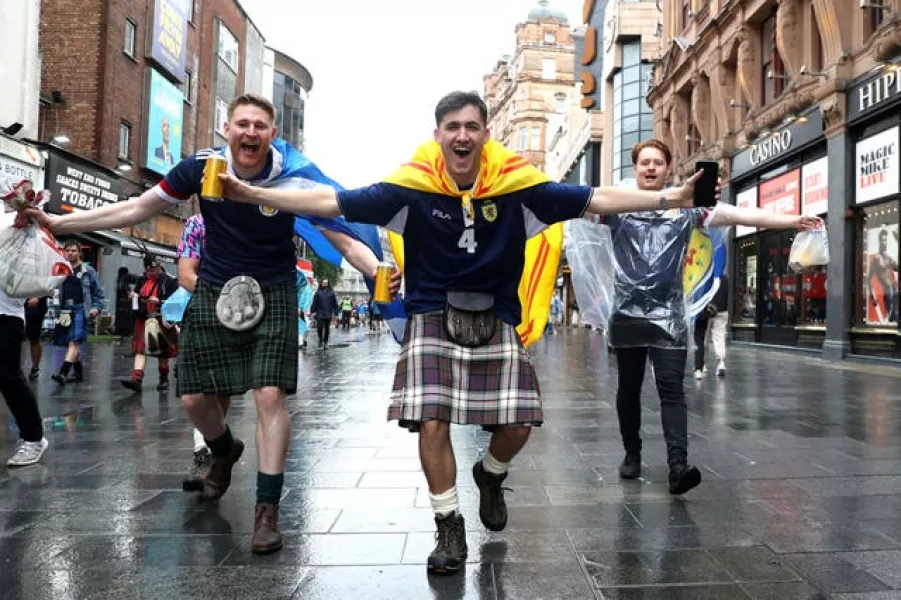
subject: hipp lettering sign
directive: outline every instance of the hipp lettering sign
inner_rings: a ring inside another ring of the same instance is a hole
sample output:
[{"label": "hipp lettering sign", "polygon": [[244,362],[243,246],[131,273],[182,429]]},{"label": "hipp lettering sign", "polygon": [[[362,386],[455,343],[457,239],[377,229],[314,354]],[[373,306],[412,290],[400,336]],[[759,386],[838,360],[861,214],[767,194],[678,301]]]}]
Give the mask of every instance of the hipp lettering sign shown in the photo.
[{"label": "hipp lettering sign", "polygon": [[899,129],[897,126],[858,142],[856,149],[856,169],[855,173],[856,185],[856,202],[861,203],[898,193],[899,189]]},{"label": "hipp lettering sign", "polygon": [[187,49],[187,29],[189,0],[155,0],[154,23],[151,44],[151,58],[164,70],[180,82],[184,81]]}]

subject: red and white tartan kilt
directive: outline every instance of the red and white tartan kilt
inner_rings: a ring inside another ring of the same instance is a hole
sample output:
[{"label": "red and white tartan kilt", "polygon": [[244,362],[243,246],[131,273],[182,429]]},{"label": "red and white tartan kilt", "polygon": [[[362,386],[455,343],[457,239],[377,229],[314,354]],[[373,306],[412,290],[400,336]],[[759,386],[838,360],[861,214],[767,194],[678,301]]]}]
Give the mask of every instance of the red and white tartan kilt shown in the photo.
[{"label": "red and white tartan kilt", "polygon": [[478,425],[491,430],[498,425],[541,426],[543,419],[539,386],[530,358],[513,326],[499,321],[494,337],[485,345],[473,349],[451,342],[443,325],[441,313],[416,314],[408,318],[401,353],[397,364],[388,415],[388,420],[398,420],[400,426],[416,431],[423,420],[439,420],[459,424]]}]

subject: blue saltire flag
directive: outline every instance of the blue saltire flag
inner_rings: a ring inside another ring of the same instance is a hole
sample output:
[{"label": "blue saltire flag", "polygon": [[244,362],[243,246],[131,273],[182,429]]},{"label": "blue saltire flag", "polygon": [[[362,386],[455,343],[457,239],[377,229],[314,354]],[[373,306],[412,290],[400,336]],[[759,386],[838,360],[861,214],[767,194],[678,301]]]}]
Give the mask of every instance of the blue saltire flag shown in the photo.
[{"label": "blue saltire flag", "polygon": [[[377,226],[350,222],[342,217],[333,218],[298,215],[295,220],[294,230],[310,247],[317,256],[337,266],[341,265],[342,255],[328,240],[318,228],[322,228],[348,235],[363,243],[372,250],[379,260],[384,259]],[[323,173],[315,163],[281,139],[276,139],[272,141],[273,155],[272,174],[263,185],[267,187],[285,187],[308,188],[324,184],[339,191],[344,189],[341,185]],[[399,343],[402,339],[405,314],[403,303],[399,298],[388,304],[379,304],[379,308],[394,337]],[[371,295],[374,289],[374,281],[366,272],[364,279]]]}]

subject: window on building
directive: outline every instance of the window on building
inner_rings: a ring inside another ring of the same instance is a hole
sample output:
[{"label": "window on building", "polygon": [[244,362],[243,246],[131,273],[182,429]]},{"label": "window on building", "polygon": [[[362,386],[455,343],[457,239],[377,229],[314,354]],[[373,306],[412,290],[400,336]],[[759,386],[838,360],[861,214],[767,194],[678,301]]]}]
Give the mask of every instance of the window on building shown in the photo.
[{"label": "window on building", "polygon": [[185,103],[190,104],[193,102],[193,84],[192,73],[189,69],[185,69],[185,79],[182,85],[182,89]]},{"label": "window on building", "polygon": [[883,24],[886,10],[878,7],[885,6],[885,0],[867,0],[871,7],[865,9],[864,18],[865,39],[871,35]]},{"label": "window on building", "polygon": [[868,206],[861,211],[858,227],[858,273],[857,324],[870,327],[898,328],[899,298],[898,266],[899,254],[899,206],[897,200],[891,202]]},{"label": "window on building", "polygon": [[129,159],[129,151],[131,132],[131,126],[124,121],[120,123],[119,134],[119,141],[118,158]]},{"label": "window on building", "polygon": [[225,137],[225,124],[228,119],[228,103],[221,98],[217,97],[216,99],[215,112],[215,122],[214,131],[223,137]]},{"label": "window on building", "polygon": [[124,40],[124,44],[123,49],[124,53],[133,58],[135,57],[136,35],[136,24],[130,19],[125,19]]},{"label": "window on building", "polygon": [[547,80],[555,80],[557,76],[556,71],[556,58],[542,58],[542,79]]},{"label": "window on building", "polygon": [[766,106],[782,94],[785,80],[785,69],[776,44],[776,13],[774,12],[761,24],[761,45],[763,61],[762,75],[763,103]]},{"label": "window on building", "polygon": [[239,50],[237,38],[232,34],[222,21],[218,21],[218,45],[217,54],[234,72],[238,72],[239,54]]},{"label": "window on building", "polygon": [[531,130],[531,134],[529,148],[530,150],[541,151],[541,127],[533,127]]},{"label": "window on building", "polygon": [[519,130],[518,149],[520,151],[524,151],[527,149],[528,139],[528,129],[522,126]]},{"label": "window on building", "polygon": [[687,146],[689,156],[694,154],[701,148],[701,141],[699,138],[697,129],[694,120],[690,118],[688,123]]},{"label": "window on building", "polygon": [[546,32],[544,35],[544,42],[547,44],[555,44],[556,42],[556,37],[554,33],[552,32]]},{"label": "window on building", "polygon": [[562,114],[566,112],[566,95],[562,93],[555,94],[555,111]]},{"label": "window on building", "polygon": [[734,300],[732,319],[733,323],[743,323],[752,324],[756,323],[758,288],[757,282],[758,274],[757,249],[757,240],[756,236],[735,241],[735,256],[733,290],[734,288],[733,302]]}]

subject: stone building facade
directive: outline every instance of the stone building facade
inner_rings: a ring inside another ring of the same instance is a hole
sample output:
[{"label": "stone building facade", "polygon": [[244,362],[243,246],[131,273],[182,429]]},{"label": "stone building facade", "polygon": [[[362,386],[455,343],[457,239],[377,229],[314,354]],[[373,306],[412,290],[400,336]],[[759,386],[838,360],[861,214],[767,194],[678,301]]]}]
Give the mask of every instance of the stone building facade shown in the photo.
[{"label": "stone building facade", "polygon": [[815,214],[826,219],[831,261],[826,268],[795,274],[786,264],[795,233],[736,228],[730,247],[732,335],[745,342],[804,347],[836,359],[851,354],[901,358],[901,332],[898,327],[899,136],[901,96],[901,0],[862,3],[847,0],[684,0],[664,3],[662,51],[647,99],[654,111],[655,135],[673,146],[676,177],[684,177],[699,159],[717,160],[726,183],[724,201],[786,214]]}]

